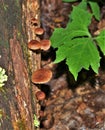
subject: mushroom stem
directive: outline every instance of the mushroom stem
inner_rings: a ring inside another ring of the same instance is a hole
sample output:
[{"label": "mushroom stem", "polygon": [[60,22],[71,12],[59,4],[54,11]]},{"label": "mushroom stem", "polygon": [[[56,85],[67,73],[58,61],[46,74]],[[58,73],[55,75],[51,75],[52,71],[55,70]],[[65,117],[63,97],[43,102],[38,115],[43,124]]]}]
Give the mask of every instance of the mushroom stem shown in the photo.
[{"label": "mushroom stem", "polygon": [[35,55],[35,59],[37,68],[35,69],[40,69],[41,67],[41,50],[40,52],[41,45],[39,41],[40,40],[31,40],[28,44],[28,48],[33,51],[36,52]]}]

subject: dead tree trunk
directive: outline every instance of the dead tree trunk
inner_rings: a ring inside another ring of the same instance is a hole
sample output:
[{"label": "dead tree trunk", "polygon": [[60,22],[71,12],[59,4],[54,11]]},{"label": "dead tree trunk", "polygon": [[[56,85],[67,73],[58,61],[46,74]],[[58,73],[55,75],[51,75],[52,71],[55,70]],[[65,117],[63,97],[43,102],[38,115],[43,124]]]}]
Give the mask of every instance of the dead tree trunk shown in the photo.
[{"label": "dead tree trunk", "polygon": [[[0,129],[3,130],[35,130],[33,119],[35,111],[37,115],[37,104],[36,100],[32,101],[33,97],[35,99],[34,93],[37,89],[37,87],[32,85],[31,84],[30,80],[30,76],[33,70],[37,69],[39,66],[40,60],[40,55],[33,54],[32,52],[27,49],[27,42],[33,39],[37,39],[37,37],[35,36],[33,28],[30,22],[32,18],[36,18],[39,19],[39,4],[38,0],[21,0],[17,1],[11,0],[0,0],[0,53],[0,66],[6,69],[6,72],[8,76],[8,80],[4,87],[3,86],[0,90],[0,116],[1,114],[0,121]],[[34,91],[32,91],[32,87],[34,87]],[[38,21],[38,25],[39,27],[39,23]]]}]

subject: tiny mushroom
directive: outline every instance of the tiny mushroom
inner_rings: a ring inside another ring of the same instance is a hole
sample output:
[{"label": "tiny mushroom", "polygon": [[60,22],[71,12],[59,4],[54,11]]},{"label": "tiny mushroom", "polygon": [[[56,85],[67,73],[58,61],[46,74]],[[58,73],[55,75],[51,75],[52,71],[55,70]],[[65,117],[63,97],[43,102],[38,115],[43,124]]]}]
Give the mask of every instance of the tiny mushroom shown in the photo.
[{"label": "tiny mushroom", "polygon": [[50,40],[44,40],[46,39],[40,41],[41,45],[41,49],[45,51],[46,51],[50,48],[51,44]]},{"label": "tiny mushroom", "polygon": [[40,91],[37,91],[36,93],[36,97],[39,101],[44,100],[46,96],[44,92]]},{"label": "tiny mushroom", "polygon": [[48,82],[48,80],[49,82],[52,77],[52,71],[48,69],[44,68],[40,68],[42,69],[39,69],[33,72],[32,77],[31,79],[33,83],[39,84],[43,84]]},{"label": "tiny mushroom", "polygon": [[28,44],[28,48],[32,50],[37,50],[41,48],[41,45],[39,41],[35,40],[31,40]]},{"label": "tiny mushroom", "polygon": [[42,35],[44,32],[43,28],[37,27],[39,28],[35,28],[35,33],[38,35]]},{"label": "tiny mushroom", "polygon": [[46,51],[50,48],[51,44],[50,40],[44,40],[46,39],[39,41],[35,40],[31,40],[28,44],[28,48],[32,50],[38,50],[38,49]]},{"label": "tiny mushroom", "polygon": [[38,20],[35,18],[31,18],[31,24],[37,26],[38,24]]}]

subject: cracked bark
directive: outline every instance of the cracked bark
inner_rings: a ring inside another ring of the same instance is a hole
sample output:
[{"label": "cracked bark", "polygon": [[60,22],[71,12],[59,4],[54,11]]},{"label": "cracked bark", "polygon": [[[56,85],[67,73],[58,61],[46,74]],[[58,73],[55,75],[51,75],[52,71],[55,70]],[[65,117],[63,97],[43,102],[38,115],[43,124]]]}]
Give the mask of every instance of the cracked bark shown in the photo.
[{"label": "cracked bark", "polygon": [[[2,118],[0,118],[0,129],[5,130],[35,130],[36,128],[34,127],[33,120],[33,115],[35,112],[37,116],[37,108],[40,109],[38,105],[34,95],[38,88],[30,82],[30,75],[33,71],[34,70],[40,67],[40,55],[37,55],[27,49],[27,43],[32,39],[37,39],[37,37],[35,36],[33,28],[30,23],[30,19],[33,17],[38,19],[39,22],[39,1],[37,0],[26,0],[28,1],[22,0],[18,1],[10,0],[11,1],[5,0],[1,0],[0,11],[0,23],[1,21],[0,30],[0,42],[0,66],[1,66],[6,69],[6,72],[8,76],[8,81],[0,92],[0,109],[2,112]],[[39,27],[40,23],[38,23]],[[34,90],[32,89],[34,86]],[[34,97],[34,102],[33,100]]]}]

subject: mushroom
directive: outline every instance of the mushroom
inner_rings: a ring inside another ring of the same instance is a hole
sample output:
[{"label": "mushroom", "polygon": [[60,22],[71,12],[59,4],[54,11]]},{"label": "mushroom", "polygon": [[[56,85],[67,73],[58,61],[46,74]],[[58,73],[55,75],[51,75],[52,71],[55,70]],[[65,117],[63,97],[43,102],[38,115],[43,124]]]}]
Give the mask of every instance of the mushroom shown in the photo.
[{"label": "mushroom", "polygon": [[37,91],[36,93],[36,97],[39,101],[44,100],[46,96],[44,92],[40,91]]},{"label": "mushroom", "polygon": [[45,51],[46,51],[50,48],[51,44],[51,41],[49,40],[44,40],[46,39],[40,41],[41,45],[41,49]]},{"label": "mushroom", "polygon": [[35,40],[31,40],[28,44],[28,48],[32,50],[37,50],[41,48],[41,45],[39,41]]},{"label": "mushroom", "polygon": [[31,24],[35,26],[39,25],[38,24],[38,20],[35,18],[31,18]]},{"label": "mushroom", "polygon": [[50,47],[51,43],[50,40],[43,40],[39,41],[35,40],[31,40],[28,44],[28,48],[32,50],[36,50],[41,49],[45,51],[47,51]]},{"label": "mushroom", "polygon": [[32,77],[31,79],[33,83],[40,84],[42,84],[48,82],[52,77],[52,71],[48,69],[44,68],[40,68],[42,69],[39,69],[33,72]]},{"label": "mushroom", "polygon": [[44,32],[43,28],[38,27],[38,28],[35,29],[35,33],[38,35],[42,35]]}]

